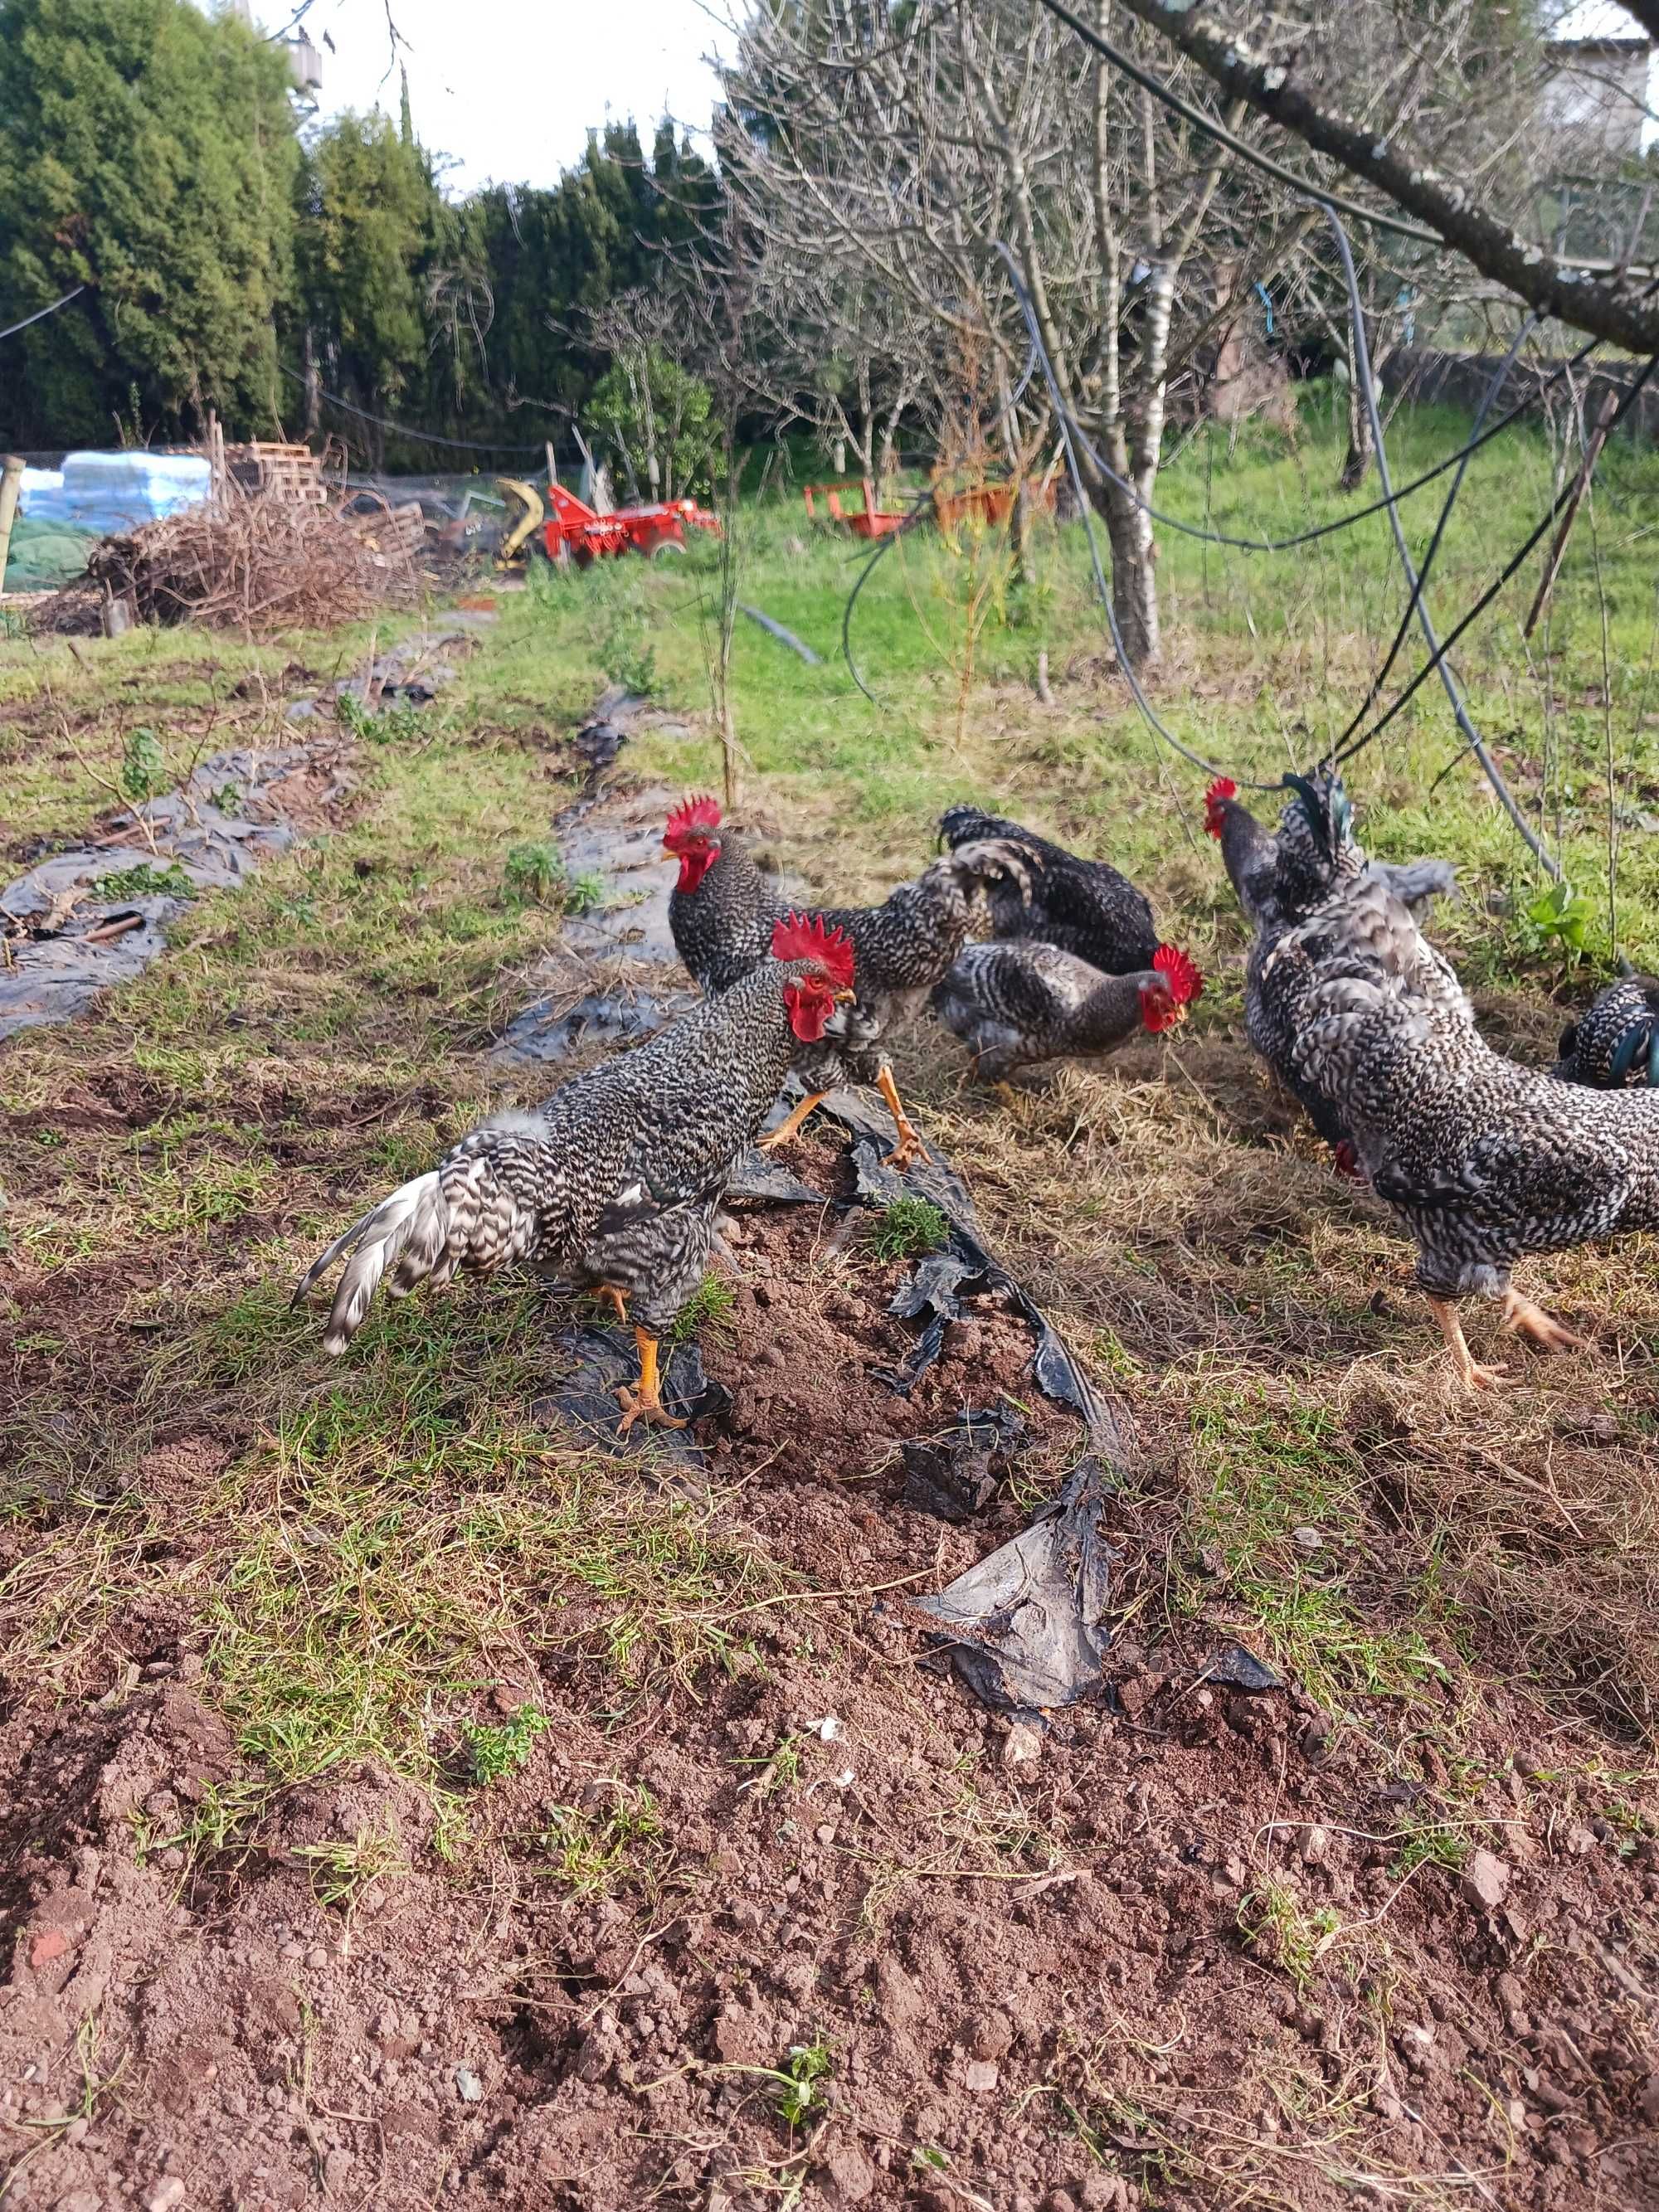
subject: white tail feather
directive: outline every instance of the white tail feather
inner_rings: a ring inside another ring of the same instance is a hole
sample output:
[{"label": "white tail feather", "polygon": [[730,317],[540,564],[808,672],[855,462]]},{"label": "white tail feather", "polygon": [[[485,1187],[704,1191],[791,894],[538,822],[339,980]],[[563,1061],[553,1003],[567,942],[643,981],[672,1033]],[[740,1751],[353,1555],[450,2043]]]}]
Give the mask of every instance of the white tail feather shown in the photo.
[{"label": "white tail feather", "polygon": [[337,1259],[350,1255],[331,1307],[324,1340],[325,1349],[332,1355],[342,1352],[362,1324],[380,1281],[389,1275],[387,1294],[401,1297],[441,1266],[446,1282],[465,1254],[447,1251],[451,1217],[438,1170],[434,1170],[401,1187],[352,1225],[313,1265],[296,1289],[294,1303],[299,1304]]}]

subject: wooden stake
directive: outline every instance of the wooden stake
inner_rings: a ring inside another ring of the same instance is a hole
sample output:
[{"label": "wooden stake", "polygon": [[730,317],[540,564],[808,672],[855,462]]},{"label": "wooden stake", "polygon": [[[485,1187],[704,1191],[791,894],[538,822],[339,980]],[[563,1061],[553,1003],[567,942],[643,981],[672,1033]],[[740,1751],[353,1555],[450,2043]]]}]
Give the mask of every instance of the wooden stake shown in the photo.
[{"label": "wooden stake", "polygon": [[21,496],[21,480],[25,465],[21,456],[8,454],[0,462],[0,590],[3,590],[12,530]]}]

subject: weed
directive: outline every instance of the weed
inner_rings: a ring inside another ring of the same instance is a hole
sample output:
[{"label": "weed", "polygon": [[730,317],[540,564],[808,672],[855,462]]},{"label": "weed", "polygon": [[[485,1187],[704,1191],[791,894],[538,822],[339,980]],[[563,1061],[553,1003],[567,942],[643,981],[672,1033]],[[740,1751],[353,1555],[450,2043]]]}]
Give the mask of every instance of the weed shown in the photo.
[{"label": "weed", "polygon": [[354,1839],[324,1842],[295,1847],[293,1855],[306,1864],[318,1903],[326,1908],[339,1907],[350,1917],[370,1886],[378,1879],[406,1871],[406,1863],[395,1832],[361,1829]]},{"label": "weed", "polygon": [[469,1753],[475,1781],[481,1786],[488,1786],[522,1770],[528,1761],[537,1737],[545,1732],[549,1725],[546,1717],[534,1705],[524,1704],[506,1723],[497,1725],[462,1720],[460,1730]]},{"label": "weed", "polygon": [[1291,1883],[1271,1876],[1245,1895],[1237,1910],[1237,1924],[1247,1945],[1268,1963],[1283,1970],[1300,1992],[1310,1984],[1316,1966],[1339,1937],[1342,1922],[1331,1906],[1309,1906]]},{"label": "weed", "polygon": [[930,1200],[906,1195],[884,1206],[870,1225],[868,1243],[876,1259],[884,1262],[918,1257],[940,1249],[949,1238],[950,1223],[942,1210]]},{"label": "weed", "polygon": [[105,874],[98,878],[94,890],[100,899],[128,899],[148,896],[165,896],[189,900],[198,896],[198,888],[183,868],[174,861],[161,866],[144,861],[130,868]]},{"label": "weed", "polygon": [[1595,911],[1589,898],[1563,879],[1552,884],[1524,908],[1524,920],[1535,949],[1541,952],[1559,952],[1569,964],[1576,964],[1588,950],[1588,933]]},{"label": "weed", "polygon": [[654,1891],[666,1869],[668,1852],[662,1820],[649,1790],[610,1782],[611,1802],[605,1809],[557,1804],[548,1807],[547,1824],[537,1838],[538,1848],[547,1856],[548,1872],[575,1896],[609,1895],[628,1887]]},{"label": "weed", "polygon": [[832,2054],[828,2044],[820,2038],[809,2044],[793,2045],[776,2072],[776,2106],[779,2115],[791,2129],[803,2125],[823,2108],[826,2100],[823,2086],[831,2070]]},{"label": "weed", "polygon": [[386,745],[403,745],[432,733],[422,709],[412,702],[404,701],[371,709],[358,695],[347,691],[339,693],[335,699],[335,718],[356,738]]},{"label": "weed", "polygon": [[655,649],[647,640],[643,613],[634,607],[617,605],[610,609],[599,641],[599,659],[610,678],[641,698],[652,696],[658,684]]},{"label": "weed", "polygon": [[502,878],[504,896],[510,904],[536,903],[564,907],[569,882],[562,854],[555,844],[543,842],[515,843],[507,853]]},{"label": "weed", "polygon": [[732,1319],[737,1302],[735,1288],[723,1278],[712,1272],[706,1274],[665,1334],[665,1343],[677,1347],[702,1334],[719,1341],[732,1342],[737,1334]]},{"label": "weed", "polygon": [[140,805],[167,788],[168,779],[164,752],[153,728],[138,727],[129,732],[123,748],[120,782],[124,795]]}]

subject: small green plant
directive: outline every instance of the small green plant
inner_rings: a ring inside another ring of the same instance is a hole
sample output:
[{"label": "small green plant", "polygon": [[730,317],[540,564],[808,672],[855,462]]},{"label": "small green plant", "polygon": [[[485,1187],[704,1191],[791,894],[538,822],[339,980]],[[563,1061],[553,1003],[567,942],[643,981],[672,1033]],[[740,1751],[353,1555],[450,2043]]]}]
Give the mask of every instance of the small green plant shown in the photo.
[{"label": "small green plant", "polygon": [[701,1334],[728,1341],[736,1334],[731,1318],[736,1305],[736,1291],[725,1279],[711,1273],[706,1274],[665,1333],[665,1342],[676,1347]]},{"label": "small green plant", "polygon": [[1589,928],[1595,912],[1589,899],[1563,879],[1553,884],[1524,908],[1524,918],[1537,951],[1559,951],[1569,965],[1583,958],[1587,950]]},{"label": "small green plant", "polygon": [[161,867],[144,861],[128,869],[110,872],[99,878],[94,888],[99,896],[122,899],[148,896],[167,896],[190,900],[197,896],[197,888],[185,870],[174,861]]},{"label": "small green plant", "polygon": [[410,742],[422,733],[422,710],[411,702],[402,702],[373,709],[355,693],[341,692],[335,699],[335,718],[356,738],[379,744],[393,744]]},{"label": "small green plant", "polygon": [[1246,1895],[1238,1907],[1236,1922],[1247,1945],[1267,1963],[1283,1970],[1298,1990],[1307,1988],[1316,1966],[1337,1939],[1342,1927],[1339,1916],[1328,1906],[1309,1907],[1290,1883],[1270,1878]]},{"label": "small green plant", "polygon": [[566,906],[571,887],[561,852],[551,842],[518,843],[508,849],[503,868],[503,890],[507,904],[514,907],[535,904]]},{"label": "small green plant", "polygon": [[538,1839],[554,1877],[576,1895],[603,1895],[627,1887],[654,1888],[670,1856],[663,1838],[663,1826],[654,1798],[647,1789],[612,1782],[613,1799],[607,1809],[593,1810],[567,1805],[549,1806],[546,1826]]},{"label": "small green plant", "polygon": [[926,1199],[902,1197],[884,1206],[872,1224],[869,1241],[876,1259],[884,1261],[917,1257],[940,1249],[949,1238],[949,1219],[939,1207]]},{"label": "small green plant", "polygon": [[826,2100],[820,2084],[830,2075],[832,2055],[829,2046],[821,2038],[810,2044],[793,2045],[775,2075],[779,2085],[776,2100],[779,2115],[792,2129],[803,2124],[820,2110]]},{"label": "small green plant", "polygon": [[618,606],[611,610],[599,641],[599,657],[607,676],[642,698],[651,696],[657,682],[655,651],[647,638],[643,617],[634,609]]},{"label": "small green plant", "polygon": [[124,744],[120,782],[123,793],[137,805],[150,799],[167,787],[167,775],[163,750],[154,729],[143,726],[130,732]]},{"label": "small green plant", "polygon": [[548,1719],[536,1706],[526,1703],[502,1725],[462,1721],[461,1730],[470,1755],[475,1780],[483,1787],[521,1771],[529,1759],[535,1739],[548,1729]]},{"label": "small green plant", "polygon": [[596,908],[605,902],[607,888],[606,878],[599,872],[587,872],[570,881],[565,896],[564,905],[566,913],[580,915]]},{"label": "small green plant", "polygon": [[380,1877],[404,1870],[405,1863],[395,1833],[362,1829],[352,1841],[331,1841],[295,1847],[294,1856],[306,1863],[318,1903],[325,1907],[340,1907],[349,1916],[369,1886]]}]

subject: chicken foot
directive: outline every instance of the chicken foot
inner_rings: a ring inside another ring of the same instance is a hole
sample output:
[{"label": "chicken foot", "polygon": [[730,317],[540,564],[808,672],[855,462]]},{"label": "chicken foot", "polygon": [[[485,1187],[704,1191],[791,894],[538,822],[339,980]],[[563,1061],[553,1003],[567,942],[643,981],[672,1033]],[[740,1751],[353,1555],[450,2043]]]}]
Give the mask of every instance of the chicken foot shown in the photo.
[{"label": "chicken foot", "polygon": [[905,1113],[890,1067],[884,1062],[878,1074],[878,1085],[895,1122],[897,1141],[884,1164],[890,1169],[902,1171],[923,1149],[921,1137]]},{"label": "chicken foot", "polygon": [[1477,1364],[1469,1352],[1455,1303],[1429,1296],[1429,1303],[1434,1313],[1459,1377],[1465,1389],[1476,1390],[1495,1388],[1506,1370],[1502,1365],[1488,1366]]},{"label": "chicken foot", "polygon": [[596,1301],[608,1303],[612,1305],[618,1322],[625,1322],[627,1318],[626,1308],[629,1293],[614,1285],[605,1284],[599,1286],[592,1294]]},{"label": "chicken foot", "polygon": [[1500,1327],[1504,1333],[1521,1333],[1540,1348],[1550,1352],[1585,1349],[1585,1340],[1570,1331],[1511,1286],[1504,1291]]},{"label": "chicken foot", "polygon": [[676,1430],[688,1426],[685,1419],[670,1416],[661,1402],[658,1357],[658,1340],[636,1324],[635,1334],[641,1364],[641,1376],[637,1389],[627,1385],[618,1386],[615,1393],[623,1411],[617,1433],[620,1437],[627,1435],[637,1420]]},{"label": "chicken foot", "polygon": [[757,1148],[763,1152],[775,1151],[790,1141],[797,1135],[809,1116],[829,1092],[822,1091],[807,1097],[799,1103],[779,1127],[759,1139]]}]

